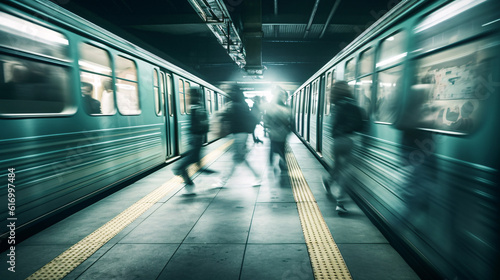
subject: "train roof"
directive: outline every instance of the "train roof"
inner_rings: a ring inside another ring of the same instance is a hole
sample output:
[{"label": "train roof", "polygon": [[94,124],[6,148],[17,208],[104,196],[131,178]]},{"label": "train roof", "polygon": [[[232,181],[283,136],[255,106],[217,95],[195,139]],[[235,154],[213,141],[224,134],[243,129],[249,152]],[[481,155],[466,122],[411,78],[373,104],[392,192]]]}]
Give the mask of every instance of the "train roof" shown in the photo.
[{"label": "train roof", "polygon": [[97,41],[104,44],[124,51],[136,57],[150,62],[154,62],[177,74],[215,91],[228,95],[225,92],[184,69],[124,39],[101,27],[71,12],[64,9],[49,1],[43,0],[15,0],[9,2],[24,10],[28,10],[34,13],[39,19],[40,16],[50,18],[56,24],[83,36],[90,36]]},{"label": "train roof", "polygon": [[374,23],[343,49],[298,88],[295,92],[299,91],[316,79],[323,73],[335,65],[341,60],[347,57],[378,35],[383,32],[395,22],[412,13],[425,3],[430,2],[427,0],[403,0]]}]

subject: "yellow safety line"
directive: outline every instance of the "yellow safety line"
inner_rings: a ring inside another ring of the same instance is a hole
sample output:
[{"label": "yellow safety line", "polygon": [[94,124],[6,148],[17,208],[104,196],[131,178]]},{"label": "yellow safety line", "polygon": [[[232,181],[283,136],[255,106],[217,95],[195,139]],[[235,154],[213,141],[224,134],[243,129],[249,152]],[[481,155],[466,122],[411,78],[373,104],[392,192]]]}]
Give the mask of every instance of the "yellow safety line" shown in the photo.
[{"label": "yellow safety line", "polygon": [[[71,272],[115,236],[162,198],[173,190],[177,188],[182,181],[181,177],[177,176],[171,179],[138,201],[101,227],[90,234],[51,261],[26,279],[61,279]],[[188,172],[191,175],[198,171],[199,167],[204,165],[209,162],[212,161],[229,148],[233,141],[229,141],[203,158],[200,162],[199,166],[195,164],[191,165]]]},{"label": "yellow safety line", "polygon": [[322,215],[316,201],[291,150],[287,145],[286,155],[287,165],[289,169],[290,178],[295,199],[297,206],[302,227],[312,266],[315,279],[352,279],[351,275],[340,252]]}]

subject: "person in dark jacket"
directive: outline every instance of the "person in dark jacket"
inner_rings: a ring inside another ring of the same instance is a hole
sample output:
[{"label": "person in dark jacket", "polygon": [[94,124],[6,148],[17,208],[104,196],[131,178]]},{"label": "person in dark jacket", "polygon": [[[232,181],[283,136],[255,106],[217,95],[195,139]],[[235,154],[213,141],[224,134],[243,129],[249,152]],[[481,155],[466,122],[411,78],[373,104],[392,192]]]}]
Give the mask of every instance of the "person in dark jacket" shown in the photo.
[{"label": "person in dark jacket", "polygon": [[186,185],[186,194],[193,194],[194,183],[189,176],[187,168],[193,163],[199,163],[201,156],[201,150],[203,143],[203,137],[209,130],[209,122],[208,115],[204,107],[202,106],[201,101],[202,95],[200,89],[191,89],[191,107],[190,142],[190,149],[187,155],[180,163],[178,167],[174,169],[174,174],[182,176]]},{"label": "person in dark jacket", "polygon": [[252,132],[253,140],[255,144],[262,143],[264,142],[257,136],[255,132],[257,125],[261,125],[260,124],[262,120],[261,101],[261,97],[259,96],[255,96],[253,99],[254,102],[252,108],[251,107],[251,112],[254,116],[255,117],[256,125],[253,131]]},{"label": "person in dark jacket", "polygon": [[85,110],[88,114],[101,114],[101,103],[97,100],[92,97],[93,85],[89,83],[85,82],[82,82],[81,85],[82,98],[83,106]]},{"label": "person in dark jacket", "polygon": [[[332,133],[333,139],[333,152],[334,166],[329,169],[329,176],[323,179],[323,185],[327,192],[335,198],[337,203],[336,211],[340,214],[347,213],[344,203],[346,197],[343,174],[346,170],[350,163],[353,144],[352,136],[354,131],[358,130],[359,122],[362,122],[361,115],[361,111],[357,111],[357,115],[352,113],[361,109],[356,104],[349,85],[344,81],[338,81],[333,85],[331,95],[331,102],[334,106],[332,111],[333,123],[333,129]],[[337,187],[337,192],[332,191],[332,186],[336,183]]]},{"label": "person in dark jacket", "polygon": [[251,166],[246,157],[248,151],[247,142],[249,135],[254,130],[256,121],[253,114],[250,111],[248,106],[245,101],[244,96],[241,92],[238,92],[233,95],[233,100],[227,107],[223,114],[223,121],[229,122],[230,132],[234,141],[232,145],[233,163],[229,172],[222,176],[219,182],[214,186],[219,187],[223,187],[231,177],[238,165],[245,164],[255,176],[255,181],[251,184],[254,186],[258,186],[261,184],[262,178],[260,174]]}]

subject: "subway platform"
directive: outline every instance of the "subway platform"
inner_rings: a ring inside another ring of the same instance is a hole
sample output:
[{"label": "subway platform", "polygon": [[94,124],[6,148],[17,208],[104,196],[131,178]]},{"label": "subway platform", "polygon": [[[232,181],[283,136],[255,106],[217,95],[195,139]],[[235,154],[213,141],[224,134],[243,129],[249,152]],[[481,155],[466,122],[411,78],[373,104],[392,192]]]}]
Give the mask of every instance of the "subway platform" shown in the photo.
[{"label": "subway platform", "polygon": [[[2,252],[0,279],[215,279],[219,280],[280,279],[420,279],[353,201],[349,200],[345,205],[349,212],[338,216],[333,199],[326,195],[320,180],[326,170],[296,136],[292,135],[289,140],[287,155],[288,172],[280,172],[268,166],[269,139],[264,138],[264,144],[250,145],[249,162],[263,175],[261,186],[253,186],[253,174],[242,164],[223,188],[215,187],[221,174],[232,165],[230,137],[215,142],[204,148],[205,157],[200,166],[193,165],[191,169],[195,186],[193,195],[186,191],[181,177],[174,175],[172,171],[178,163],[173,163],[139,180],[32,236],[16,246],[15,272],[8,271],[8,251]],[[199,172],[207,167],[217,173]]]}]

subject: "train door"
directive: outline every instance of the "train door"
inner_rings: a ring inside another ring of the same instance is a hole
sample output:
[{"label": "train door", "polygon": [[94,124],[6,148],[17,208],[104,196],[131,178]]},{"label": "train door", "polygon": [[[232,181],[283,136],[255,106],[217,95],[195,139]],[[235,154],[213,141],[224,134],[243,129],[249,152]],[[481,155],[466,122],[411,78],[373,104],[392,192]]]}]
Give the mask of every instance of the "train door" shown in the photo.
[{"label": "train door", "polygon": [[310,100],[310,85],[307,85],[306,89],[304,93],[304,119],[303,128],[304,132],[303,136],[305,140],[309,142],[310,138],[309,137],[310,114],[311,101]]},{"label": "train door", "polygon": [[298,98],[299,94],[297,93],[296,93],[292,96],[292,100],[293,116],[293,130],[294,132],[298,132]]},{"label": "train door", "polygon": [[318,79],[314,81],[313,81],[311,85],[311,91],[310,89],[311,95],[310,101],[311,105],[310,112],[309,117],[310,115],[309,126],[309,141],[311,145],[311,147],[315,150],[317,150],[317,123],[318,95],[318,84],[319,80]]},{"label": "train door", "polygon": [[218,139],[218,133],[220,129],[217,126],[216,120],[217,116],[216,109],[216,97],[217,93],[211,89],[205,88],[204,93],[204,97],[205,109],[207,113],[209,121],[209,130],[206,136],[205,142],[210,143]]},{"label": "train door", "polygon": [[303,102],[304,104],[303,97],[303,89],[301,89],[300,93],[299,91],[298,102],[298,124],[298,134],[302,136],[303,136],[303,106],[304,108]]},{"label": "train door", "polygon": [[316,150],[321,156],[322,152],[322,146],[323,140],[322,142],[323,128],[323,120],[324,106],[325,92],[324,88],[325,82],[325,77],[323,74],[318,81],[318,91],[317,124],[317,145]]},{"label": "train door", "polygon": [[[205,110],[210,121],[211,114],[210,109],[211,111],[211,104],[209,104],[210,100],[211,91],[208,89],[200,85],[200,91],[202,95],[200,98],[201,105]],[[205,143],[209,142],[208,136],[206,133],[203,138],[203,143]]]},{"label": "train door", "polygon": [[166,151],[166,155],[167,159],[174,157],[178,154],[177,143],[177,139],[175,125],[176,124],[174,106],[173,107],[174,102],[175,94],[173,94],[173,82],[172,75],[164,71],[160,71],[160,86],[161,84],[162,98],[167,102],[163,102],[165,115],[166,136],[167,140]]},{"label": "train door", "polygon": [[332,85],[335,81],[335,68],[326,73],[326,80],[324,76],[323,79],[324,85],[322,86],[323,90],[323,100],[322,125],[321,132],[322,145],[322,153],[323,159],[330,165],[334,163],[332,157],[333,153],[332,148],[332,131],[333,123],[332,125],[331,98],[331,93]]}]

